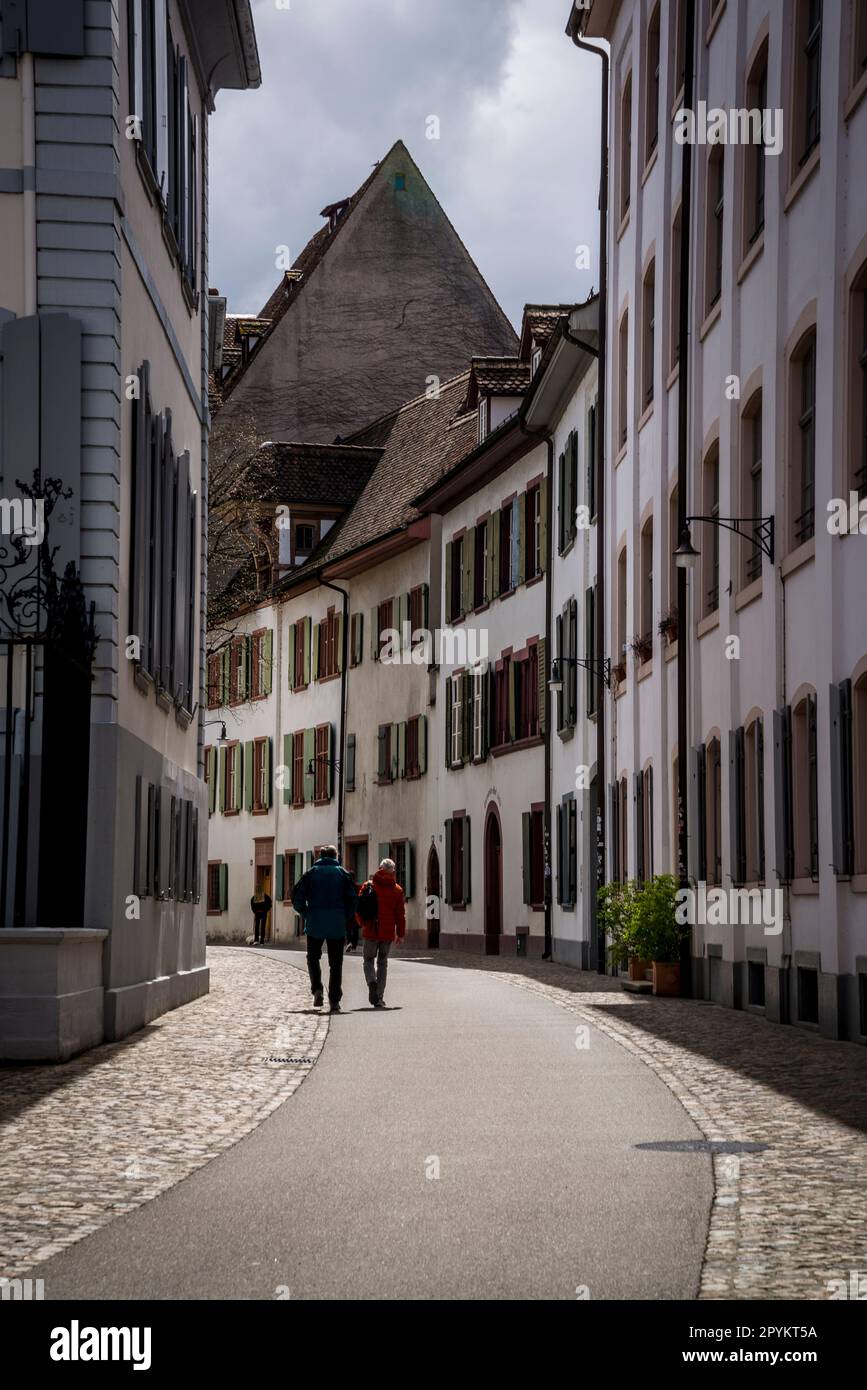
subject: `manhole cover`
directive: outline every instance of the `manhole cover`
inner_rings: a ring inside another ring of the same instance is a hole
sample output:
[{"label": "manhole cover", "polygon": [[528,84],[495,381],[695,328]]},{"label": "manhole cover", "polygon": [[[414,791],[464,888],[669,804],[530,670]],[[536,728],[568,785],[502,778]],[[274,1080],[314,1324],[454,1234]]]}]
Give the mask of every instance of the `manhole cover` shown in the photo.
[{"label": "manhole cover", "polygon": [[634,1146],[638,1149],[665,1152],[696,1152],[718,1154],[758,1153],[766,1150],[769,1146],[755,1142],[723,1141],[693,1140],[681,1140],[679,1141],[656,1141],[640,1143]]},{"label": "manhole cover", "polygon": [[275,1063],[297,1065],[312,1065],[315,1059],[311,1057],[270,1056],[263,1059],[267,1063]]}]

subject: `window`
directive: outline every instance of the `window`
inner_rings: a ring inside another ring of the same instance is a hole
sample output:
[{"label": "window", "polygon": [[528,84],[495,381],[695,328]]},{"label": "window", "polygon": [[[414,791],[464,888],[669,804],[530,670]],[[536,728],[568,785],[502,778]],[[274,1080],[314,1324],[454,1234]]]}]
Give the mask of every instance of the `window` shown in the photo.
[{"label": "window", "polygon": [[791,370],[792,393],[796,414],[796,431],[794,435],[790,471],[791,497],[791,528],[790,543],[793,548],[813,538],[815,530],[816,375],[816,341],[815,330],[811,330],[804,338],[793,356]]},{"label": "window", "polygon": [[[748,404],[742,421],[741,440],[741,465],[742,469],[741,498],[742,517],[752,519],[753,524],[744,529],[757,541],[760,537],[762,510],[762,396],[759,391]],[[751,541],[744,540],[739,543],[740,555],[741,584],[746,585],[760,577],[762,568],[762,551]]]},{"label": "window", "polygon": [[268,738],[259,738],[253,741],[252,799],[252,811],[261,812],[267,810],[270,804],[270,742]]},{"label": "window", "polygon": [[377,641],[377,659],[380,659],[381,649],[387,633],[394,631],[394,600],[390,598],[378,604],[376,625]]},{"label": "window", "polygon": [[797,122],[794,155],[797,163],[792,173],[805,164],[820,140],[822,0],[796,0],[793,108]]},{"label": "window", "polygon": [[329,608],[326,615],[318,625],[318,663],[317,678],[321,680],[336,676],[339,672],[341,663],[342,619],[334,608]]},{"label": "window", "polygon": [[368,843],[366,839],[355,841],[347,841],[346,846],[346,866],[356,886],[360,887],[368,878]]},{"label": "window", "polygon": [[305,785],[306,773],[304,757],[305,733],[304,730],[293,733],[293,778],[292,782],[293,792],[293,806],[297,808],[303,807],[305,800]]},{"label": "window", "polygon": [[642,773],[635,774],[635,827],[636,849],[636,879],[642,884],[653,877],[653,778],[652,767],[648,766]]},{"label": "window", "polygon": [[248,685],[247,681],[248,663],[248,640],[245,636],[233,641],[230,648],[230,703],[237,704],[247,698]]},{"label": "window", "polygon": [[817,712],[815,695],[807,694],[792,710],[791,729],[792,789],[793,869],[795,878],[809,878],[815,881],[819,876],[818,831],[817,748]]},{"label": "window", "polygon": [[722,881],[721,839],[722,833],[721,798],[721,754],[719,738],[713,737],[706,747],[705,804],[706,857],[705,862],[705,878],[708,885],[719,886]]},{"label": "window", "polygon": [[851,734],[853,806],[852,822],[853,848],[853,871],[861,876],[867,874],[867,672],[855,682],[853,692]]},{"label": "window", "polygon": [[426,632],[428,620],[428,587],[425,583],[414,587],[409,594],[408,613],[412,640],[416,641],[416,634]]},{"label": "window", "polygon": [[197,598],[200,586],[198,571],[198,498],[191,486],[189,453],[175,455],[172,439],[171,414],[154,414],[149,389],[150,367],[143,361],[138,372],[139,397],[132,402],[132,524],[130,539],[130,630],[140,641],[138,670],[146,676],[180,708],[193,710],[198,652]]},{"label": "window", "polygon": [[541,487],[536,484],[528,488],[524,498],[525,514],[525,532],[527,548],[527,557],[525,579],[529,580],[541,574],[543,569],[544,559],[542,551],[543,538],[542,534]]},{"label": "window", "polygon": [[394,186],[396,191],[406,191],[406,176],[402,173],[396,173],[394,179]]},{"label": "window", "polygon": [[628,878],[629,874],[628,861],[628,804],[627,781],[625,775],[619,782],[618,811],[618,816],[616,824],[616,832],[618,840],[618,848],[619,860],[624,878]]},{"label": "window", "polygon": [[765,967],[763,963],[750,961],[748,965],[748,1001],[751,1006],[765,1007]]},{"label": "window", "polygon": [[764,740],[762,719],[758,716],[745,728],[743,742],[743,771],[741,781],[743,792],[743,836],[742,869],[745,881],[749,883],[762,883],[765,878],[764,791]]},{"label": "window", "polygon": [[[591,521],[596,520],[597,510],[596,500],[597,490],[596,465],[597,451],[597,405],[593,404],[588,412],[586,442],[587,472],[587,502],[588,510]],[[577,436],[576,438],[576,469],[577,467]]]},{"label": "window", "polygon": [[668,608],[666,616],[670,623],[666,632],[666,638],[669,643],[677,639],[678,570],[674,556],[675,550],[679,542],[679,516],[678,487],[674,486],[670,495],[668,507]]},{"label": "window", "polygon": [[722,145],[715,145],[709,151],[707,167],[705,282],[705,314],[709,313],[720,299],[722,287],[724,201],[724,173],[725,165]]},{"label": "window", "polygon": [[624,85],[621,106],[620,161],[620,215],[621,221],[627,216],[630,207],[631,185],[632,117],[632,72],[627,75]]},{"label": "window", "polygon": [[314,548],[315,540],[314,526],[307,524],[297,524],[294,529],[294,550],[296,556],[308,556]]},{"label": "window", "polygon": [[241,791],[240,746],[237,742],[225,746],[225,767],[223,809],[225,814],[233,814],[241,808]]},{"label": "window", "polygon": [[627,551],[625,546],[618,555],[617,568],[617,601],[615,638],[616,664],[620,667],[625,676],[625,661],[627,638]]},{"label": "window", "polygon": [[641,660],[648,660],[652,652],[654,631],[653,550],[654,530],[652,517],[646,521],[641,533],[641,610],[640,639],[647,644],[648,653],[641,652]]},{"label": "window", "polygon": [[819,1021],[818,982],[818,971],[814,968],[797,967],[797,995],[798,1021],[817,1025]]},{"label": "window", "polygon": [[577,721],[578,644],[577,629],[577,600],[571,597],[564,605],[555,622],[556,652],[561,663],[560,672],[563,688],[557,695],[557,727],[560,732],[574,728]]},{"label": "window", "polygon": [[345,768],[345,791],[354,791],[356,787],[356,734],[348,734],[346,741]]},{"label": "window", "polygon": [[316,804],[330,800],[332,779],[331,736],[332,732],[330,723],[316,727],[315,733],[314,797]]},{"label": "window", "polygon": [[251,635],[251,698],[256,699],[266,697],[271,692],[271,674],[273,637],[270,631],[260,630]]},{"label": "window", "polygon": [[559,457],[558,480],[558,550],[562,555],[575,538],[577,531],[577,475],[578,445],[577,432],[573,430],[568,436],[564,451]]},{"label": "window", "polygon": [[[849,434],[850,438],[849,455],[850,488],[857,493],[859,501],[867,498],[867,265],[861,273],[850,301],[850,308],[852,339],[850,378],[852,383]],[[863,7],[867,15],[867,4]]]},{"label": "window", "polygon": [[392,724],[384,724],[379,726],[377,738],[378,757],[377,770],[377,779],[380,784],[385,784],[393,782],[393,769]]},{"label": "window", "polygon": [[426,769],[426,721],[423,716],[413,716],[407,722],[406,731],[405,776],[409,778],[418,778]]},{"label": "window", "polygon": [[568,909],[574,908],[577,900],[577,803],[574,794],[565,795],[557,809],[557,900],[564,907]]},{"label": "window", "polygon": [[397,883],[403,888],[406,899],[412,898],[414,892],[413,855],[413,847],[410,841],[401,840],[388,843],[388,855],[395,861],[396,877]]},{"label": "window", "polygon": [[649,21],[647,41],[646,108],[645,115],[645,163],[649,160],[657,146],[659,125],[660,68],[660,5],[658,2]]},{"label": "window", "polygon": [[475,553],[473,606],[476,610],[482,608],[488,600],[487,587],[488,563],[488,536],[490,523],[487,519],[478,523],[475,529],[474,538]]},{"label": "window", "polygon": [[470,833],[470,822],[468,817],[462,814],[445,820],[445,902],[451,905],[463,906],[469,903],[471,886]]},{"label": "window", "polygon": [[448,588],[447,617],[449,621],[454,621],[462,617],[465,611],[463,590],[464,570],[464,537],[460,536],[452,540],[447,556],[447,568]]},{"label": "window", "polygon": [[220,861],[209,861],[207,871],[207,913],[212,914],[220,913],[228,909],[228,866]]},{"label": "window", "polygon": [[304,688],[307,684],[306,662],[307,654],[307,619],[294,624],[294,675],[293,688],[297,690]]},{"label": "window", "polygon": [[354,668],[361,664],[363,657],[363,613],[353,613],[350,618],[350,666]]},{"label": "window", "polygon": [[682,99],[685,83],[686,14],[685,9],[686,3],[691,3],[691,0],[673,0],[673,5],[675,13],[674,54],[675,92],[672,100],[676,104]]},{"label": "window", "polygon": [[[744,149],[744,237],[743,254],[747,253],[751,247],[760,237],[765,225],[766,158],[763,144],[749,141]],[[746,88],[748,109],[763,112],[767,109],[767,81],[768,47],[765,43],[756,59],[750,74]]]},{"label": "window", "polygon": [[501,596],[505,596],[512,591],[516,583],[516,576],[517,516],[514,504],[510,502],[501,508],[499,515],[500,536],[499,541],[499,591]]},{"label": "window", "polygon": [[681,266],[682,252],[682,214],[679,208],[672,223],[671,252],[670,305],[670,336],[669,367],[672,372],[679,364],[680,344]]},{"label": "window", "polygon": [[212,709],[220,707],[223,702],[223,665],[224,651],[213,653],[208,656],[208,684],[207,688],[208,708]]},{"label": "window", "polygon": [[621,449],[626,445],[628,434],[629,404],[628,397],[628,311],[625,311],[621,320],[619,331],[618,356],[618,419],[619,441]]},{"label": "window", "polygon": [[[707,617],[719,610],[719,586],[720,530],[716,524],[707,526],[701,554],[702,578],[702,617]],[[719,518],[719,443],[714,443],[707,454],[703,468],[703,498],[704,514],[712,518]]]},{"label": "window", "polygon": [[643,289],[643,327],[642,350],[642,392],[643,404],[645,408],[652,403],[654,396],[655,321],[655,260],[652,260],[645,275]]},{"label": "window", "polygon": [[545,833],[543,809],[535,809],[522,815],[523,859],[523,902],[536,910],[543,910],[545,901]]},{"label": "window", "polygon": [[480,445],[484,441],[489,432],[490,402],[488,397],[482,396],[479,401],[478,408],[478,437]]},{"label": "window", "polygon": [[[597,709],[597,676],[593,668],[596,657],[596,613],[597,593],[596,582],[593,586],[587,589],[585,595],[585,656],[587,667],[585,675],[586,687],[586,708],[588,717],[594,716]],[[576,605],[576,628],[577,626],[577,603]]]},{"label": "window", "polygon": [[483,761],[487,755],[487,735],[486,720],[489,677],[488,669],[483,666],[477,668],[472,672],[473,694],[472,712],[473,716],[473,761]]},{"label": "window", "polygon": [[515,738],[526,739],[537,736],[540,731],[539,686],[539,650],[537,644],[529,647],[526,656],[519,660],[513,661],[515,692]]}]

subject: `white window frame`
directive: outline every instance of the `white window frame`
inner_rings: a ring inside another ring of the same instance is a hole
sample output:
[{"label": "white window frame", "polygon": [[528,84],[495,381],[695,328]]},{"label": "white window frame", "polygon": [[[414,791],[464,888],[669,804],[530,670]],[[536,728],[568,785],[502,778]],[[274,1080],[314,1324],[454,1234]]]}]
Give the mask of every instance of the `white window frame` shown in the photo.
[{"label": "white window frame", "polygon": [[451,717],[451,761],[453,767],[462,764],[463,757],[463,674],[455,674],[450,678],[452,686]]},{"label": "white window frame", "polygon": [[479,667],[473,670],[473,755],[474,759],[481,760],[483,756],[483,696],[485,673],[484,667]]}]

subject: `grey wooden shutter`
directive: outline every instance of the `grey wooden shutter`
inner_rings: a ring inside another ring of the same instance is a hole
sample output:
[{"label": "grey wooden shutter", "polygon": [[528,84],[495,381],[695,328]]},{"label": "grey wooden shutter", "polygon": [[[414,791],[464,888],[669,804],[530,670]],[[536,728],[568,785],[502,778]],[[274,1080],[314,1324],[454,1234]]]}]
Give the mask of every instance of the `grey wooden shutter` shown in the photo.
[{"label": "grey wooden shutter", "polygon": [[566,801],[567,819],[567,851],[568,873],[568,906],[574,907],[577,901],[577,803],[574,795],[570,794]]},{"label": "grey wooden shutter", "polygon": [[619,832],[619,792],[618,783],[614,782],[609,789],[609,801],[610,805],[609,822],[610,857],[611,871],[611,881],[616,883],[621,881],[621,870],[619,850],[620,839]]},{"label": "grey wooden shutter", "polygon": [[186,649],[185,708],[192,713],[194,705],[193,697],[198,659],[198,633],[196,619],[196,601],[199,588],[198,551],[198,503],[197,494],[188,486],[188,572],[186,602]]},{"label": "grey wooden shutter", "polygon": [[284,900],[285,894],[285,862],[283,854],[277,854],[275,862],[275,902],[280,902]]},{"label": "grey wooden shutter", "polygon": [[774,777],[776,872],[781,882],[790,882],[793,876],[792,775],[791,762],[791,708],[786,706],[773,713],[774,753]]},{"label": "grey wooden shutter", "polygon": [[422,715],[418,717],[417,728],[418,764],[419,775],[424,775],[427,770],[427,759],[428,723],[427,716]]},{"label": "grey wooden shutter", "polygon": [[729,817],[730,839],[730,872],[733,882],[737,885],[744,884],[746,877],[744,776],[744,728],[729,731]]},{"label": "grey wooden shutter", "polygon": [[837,876],[850,876],[854,869],[852,713],[852,680],[846,680],[838,685],[832,684],[829,688],[831,767],[833,867]]},{"label": "grey wooden shutter", "polygon": [[387,733],[389,726],[385,725],[380,725],[378,729],[377,739],[378,743],[377,766],[377,772],[379,780],[384,780],[390,771],[389,760],[387,756],[388,751],[387,746]]},{"label": "grey wooden shutter", "polygon": [[635,827],[636,865],[636,877],[639,883],[643,883],[645,876],[644,831],[643,775],[639,772],[634,777],[634,805]]},{"label": "grey wooden shutter", "polygon": [[173,687],[171,692],[176,704],[183,704],[186,697],[188,644],[186,627],[188,615],[189,549],[189,452],[177,458],[175,487],[176,499],[175,555],[174,597],[175,601],[174,622]]},{"label": "grey wooden shutter", "polygon": [[818,811],[818,750],[817,727],[817,699],[811,694],[807,699],[808,753],[809,776],[809,824],[810,876],[814,881],[819,879],[819,834]]},{"label": "grey wooden shutter", "polygon": [[697,881],[707,881],[707,849],[706,746],[702,744],[691,749],[690,806],[688,810],[688,824],[694,828],[689,838],[690,875]]},{"label": "grey wooden shutter", "polygon": [[526,812],[522,814],[522,869],[523,891],[523,902],[529,905],[532,901],[532,813]]},{"label": "grey wooden shutter", "polygon": [[356,734],[351,734],[347,736],[346,747],[346,775],[345,780],[346,790],[351,791],[355,790],[356,776]]},{"label": "grey wooden shutter", "polygon": [[451,818],[446,818],[445,823],[444,901],[450,905],[453,901],[452,866],[453,822]]},{"label": "grey wooden shutter", "polygon": [[765,809],[764,786],[764,751],[763,718],[756,720],[755,733],[755,753],[756,765],[755,770],[756,804],[755,811],[757,831],[758,875],[759,882],[764,882],[765,876]]},{"label": "grey wooden shutter", "polygon": [[218,870],[219,892],[219,907],[220,911],[224,911],[228,910],[228,865],[224,863],[220,863]]},{"label": "grey wooden shutter", "polygon": [[140,773],[136,777],[134,843],[134,893],[140,898],[149,897],[148,858],[148,784]]},{"label": "grey wooden shutter", "polygon": [[148,643],[149,621],[148,603],[150,582],[151,543],[150,538],[150,472],[149,363],[144,361],[138,371],[138,398],[132,401],[132,464],[130,590],[130,631],[141,639],[141,661],[146,670],[151,670],[151,656]]},{"label": "grey wooden shutter", "polygon": [[653,784],[653,767],[649,766],[646,773],[644,798],[645,802],[644,808],[647,828],[647,838],[645,872],[648,878],[652,879],[654,875],[654,807]]},{"label": "grey wooden shutter", "polygon": [[469,816],[464,816],[462,820],[463,852],[462,858],[463,864],[463,903],[469,904],[471,900],[471,853],[470,820]]},{"label": "grey wooden shutter", "polygon": [[555,832],[556,838],[557,872],[556,902],[561,905],[566,902],[566,878],[567,874],[565,854],[565,833],[564,829],[565,809],[565,801],[555,806]]},{"label": "grey wooden shutter", "polygon": [[566,541],[566,457],[565,453],[560,453],[558,460],[558,550],[561,555],[565,549]]}]

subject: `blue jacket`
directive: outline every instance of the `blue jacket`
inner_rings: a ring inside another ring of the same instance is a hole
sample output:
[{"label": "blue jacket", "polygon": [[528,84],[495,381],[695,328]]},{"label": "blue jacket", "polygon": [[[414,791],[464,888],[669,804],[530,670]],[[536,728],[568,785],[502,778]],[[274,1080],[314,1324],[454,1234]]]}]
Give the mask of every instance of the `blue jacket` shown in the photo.
[{"label": "blue jacket", "polygon": [[335,939],[344,937],[347,923],[353,919],[357,901],[357,892],[351,877],[340,865],[336,859],[319,858],[297,883],[292,894],[293,907],[303,916],[305,933],[315,938]]}]

